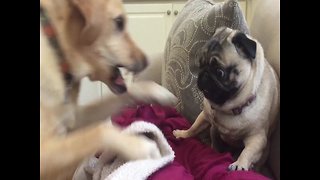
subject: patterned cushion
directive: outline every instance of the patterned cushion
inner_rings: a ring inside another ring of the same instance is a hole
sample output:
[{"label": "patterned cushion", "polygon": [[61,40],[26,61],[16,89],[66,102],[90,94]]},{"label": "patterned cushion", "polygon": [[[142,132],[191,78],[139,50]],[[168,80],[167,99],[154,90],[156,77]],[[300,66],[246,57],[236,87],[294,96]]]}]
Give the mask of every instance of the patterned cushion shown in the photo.
[{"label": "patterned cushion", "polygon": [[162,84],[178,97],[179,101],[176,109],[185,116],[189,121],[193,122],[201,111],[202,107],[203,94],[197,89],[197,77],[199,70],[199,62],[197,62],[195,56],[197,52],[214,33],[216,29],[221,26],[226,26],[230,28],[237,29],[245,33],[249,32],[246,22],[237,0],[227,0],[224,2],[218,2],[211,0],[189,0],[184,7],[173,24],[166,43],[165,53],[164,76]]}]

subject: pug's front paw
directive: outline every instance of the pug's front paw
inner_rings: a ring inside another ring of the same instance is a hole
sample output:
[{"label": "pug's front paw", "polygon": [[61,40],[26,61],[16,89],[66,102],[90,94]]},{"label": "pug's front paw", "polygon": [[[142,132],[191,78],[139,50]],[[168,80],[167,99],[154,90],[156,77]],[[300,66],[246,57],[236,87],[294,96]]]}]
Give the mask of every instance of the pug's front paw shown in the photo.
[{"label": "pug's front paw", "polygon": [[239,160],[229,165],[228,170],[233,171],[248,171],[249,169],[249,165],[246,163],[241,163]]},{"label": "pug's front paw", "polygon": [[173,134],[177,139],[182,138],[188,138],[189,136],[188,131],[186,130],[175,130],[174,129]]}]

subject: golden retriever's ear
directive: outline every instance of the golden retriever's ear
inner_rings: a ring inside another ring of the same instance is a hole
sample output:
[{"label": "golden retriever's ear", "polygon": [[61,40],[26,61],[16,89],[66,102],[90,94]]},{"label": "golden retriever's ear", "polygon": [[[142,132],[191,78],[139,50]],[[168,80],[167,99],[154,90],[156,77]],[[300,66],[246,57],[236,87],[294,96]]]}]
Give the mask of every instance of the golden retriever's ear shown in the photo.
[{"label": "golden retriever's ear", "polygon": [[81,30],[80,37],[80,43],[82,44],[89,45],[93,43],[97,38],[99,35],[101,31],[101,18],[98,17],[99,11],[98,9],[97,9],[99,5],[94,2],[96,1],[92,0],[71,0],[71,1],[75,7],[79,12],[85,22],[83,29]]}]

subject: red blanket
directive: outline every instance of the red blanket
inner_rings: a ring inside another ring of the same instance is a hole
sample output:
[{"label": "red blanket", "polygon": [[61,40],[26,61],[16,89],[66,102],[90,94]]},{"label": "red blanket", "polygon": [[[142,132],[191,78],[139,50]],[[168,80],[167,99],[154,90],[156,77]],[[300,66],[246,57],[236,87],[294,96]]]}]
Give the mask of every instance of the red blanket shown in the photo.
[{"label": "red blanket", "polygon": [[175,157],[174,162],[161,169],[148,178],[151,180],[163,180],[161,179],[169,180],[173,179],[175,180],[182,179],[187,180],[191,179],[206,180],[258,180],[266,180],[266,177],[252,171],[228,171],[226,167],[234,161],[229,153],[219,153],[210,147],[201,143],[197,138],[177,139],[173,136],[172,131],[176,129],[187,129],[192,125],[173,108],[156,106],[142,105],[135,108],[127,108],[119,115],[112,117],[112,122],[124,127],[137,120],[142,120],[153,123],[162,131],[175,153]]}]

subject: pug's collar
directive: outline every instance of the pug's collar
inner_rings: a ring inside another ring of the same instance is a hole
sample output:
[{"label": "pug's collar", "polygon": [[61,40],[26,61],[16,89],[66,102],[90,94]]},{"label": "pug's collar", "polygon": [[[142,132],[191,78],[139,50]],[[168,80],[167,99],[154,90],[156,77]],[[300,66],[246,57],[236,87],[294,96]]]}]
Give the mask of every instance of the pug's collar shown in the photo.
[{"label": "pug's collar", "polygon": [[256,99],[256,95],[253,95],[249,97],[246,102],[239,106],[235,108],[234,108],[231,110],[234,115],[238,115],[242,113],[243,109],[248,106]]},{"label": "pug's collar", "polygon": [[[256,99],[256,95],[253,95],[249,97],[246,102],[237,107],[234,108],[229,111],[226,111],[227,113],[232,114],[236,116],[242,113],[243,109],[248,106]],[[212,106],[211,104],[211,108],[214,109],[216,109]]]}]

